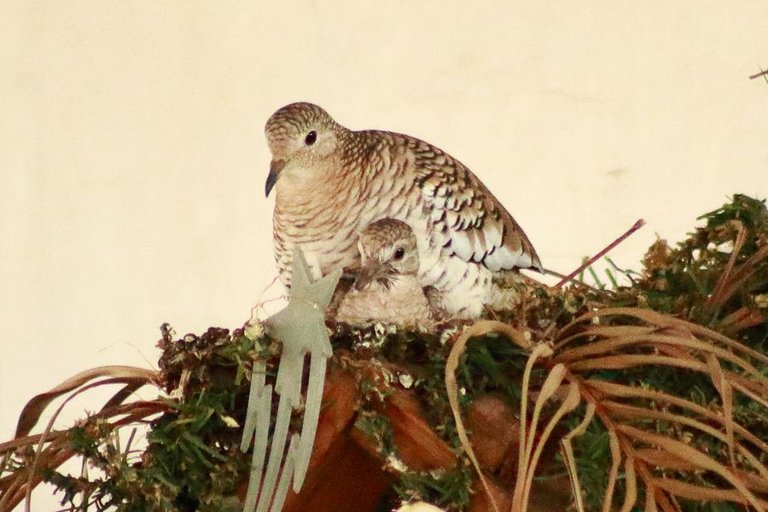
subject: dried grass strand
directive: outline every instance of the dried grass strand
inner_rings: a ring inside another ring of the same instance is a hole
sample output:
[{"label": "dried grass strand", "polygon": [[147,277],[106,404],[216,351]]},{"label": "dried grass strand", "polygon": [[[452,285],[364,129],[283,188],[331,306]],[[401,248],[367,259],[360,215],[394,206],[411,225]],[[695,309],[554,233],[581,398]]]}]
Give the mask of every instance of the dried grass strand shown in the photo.
[{"label": "dried grass strand", "polygon": [[735,262],[742,249],[747,237],[747,232],[743,225],[743,223],[737,220],[732,220],[731,224],[735,225],[737,232],[733,249],[724,270],[720,276],[711,295],[706,302],[706,306],[710,308],[715,308],[719,306],[726,300],[729,295],[724,293],[735,264]]},{"label": "dried grass strand", "polygon": [[450,351],[446,361],[445,374],[445,383],[449,402],[456,426],[461,445],[473,465],[494,512],[500,512],[494,496],[475,455],[464,427],[458,400],[459,391],[456,376],[456,370],[459,364],[460,356],[464,353],[467,342],[472,338],[481,336],[491,333],[500,333],[505,335],[514,343],[523,348],[530,348],[530,342],[524,336],[509,325],[501,322],[487,320],[476,322],[465,329],[457,339]]},{"label": "dried grass strand", "polygon": [[613,428],[607,427],[607,431],[609,438],[609,447],[611,455],[611,466],[608,475],[608,480],[604,493],[603,506],[602,508],[603,512],[609,512],[613,507],[613,498],[615,493],[615,489],[622,460],[622,454],[619,439],[617,433]]},{"label": "dried grass strand", "polygon": [[596,408],[594,402],[589,401],[586,405],[585,415],[581,422],[561,439],[561,449],[568,473],[577,512],[585,512],[580,482],[578,476],[578,471],[573,450],[572,439],[584,434],[594,418]]},{"label": "dried grass strand", "polygon": [[[520,411],[519,447],[517,477],[516,485],[513,494],[511,511],[522,511],[527,510],[527,498],[525,494],[525,483],[533,441],[535,434],[535,416],[529,426],[527,419],[527,410],[530,393],[528,391],[530,383],[530,378],[534,365],[539,358],[551,355],[551,348],[543,343],[534,347],[527,361],[522,378],[521,390]],[[534,417],[537,412],[534,408]]]},{"label": "dried grass strand", "polygon": [[754,494],[750,491],[742,480],[728,468],[710,457],[682,442],[658,434],[654,434],[626,425],[617,424],[615,428],[629,437],[645,443],[657,446],[677,456],[691,460],[703,469],[715,472],[730,483],[734,488],[740,492],[746,501],[760,511],[759,502]]},{"label": "dried grass strand", "polygon": [[[575,320],[561,330],[554,347],[555,352],[559,353],[566,341],[569,343],[583,336],[585,330],[597,327],[591,323],[594,318],[598,321],[604,318],[616,316],[628,316],[657,327],[681,329],[699,338],[709,339],[721,343],[735,352],[742,354],[768,365],[768,355],[759,352],[741,343],[708,328],[651,310],[627,307],[616,307],[614,308],[604,308],[586,313]],[[586,322],[587,327],[583,327]]]},{"label": "dried grass strand", "polygon": [[[45,393],[37,395],[27,402],[21,413],[17,424],[16,437],[25,436],[37,422],[42,413],[51,401],[66,393],[75,389],[96,378],[107,377],[115,379],[115,383],[124,383],[128,385],[134,385],[142,383],[147,384],[155,383],[159,380],[158,372],[137,367],[118,365],[111,365],[93,368],[79,373],[67,379]],[[115,400],[114,396],[108,404]]]},{"label": "dried grass strand", "polygon": [[635,468],[635,460],[633,450],[626,450],[625,452],[626,458],[624,466],[625,472],[625,478],[626,486],[625,499],[620,512],[630,512],[635,506],[637,499],[637,480]]},{"label": "dried grass strand", "polygon": [[723,419],[726,432],[725,440],[724,441],[728,447],[728,451],[731,465],[734,469],[736,465],[734,445],[735,444],[733,412],[733,397],[732,388],[718,359],[711,353],[707,359],[707,363],[714,387],[720,395],[722,402]]},{"label": "dried grass strand", "polygon": [[[620,384],[602,380],[592,379],[586,381],[587,385],[602,394],[624,398],[640,398],[649,400],[655,402],[661,402],[687,409],[700,415],[711,421],[715,421],[723,423],[723,418],[718,414],[707,408],[686,399],[660,391]],[[735,430],[742,436],[748,439],[763,451],[768,452],[768,443],[754,436],[747,430],[736,423]]]},{"label": "dried grass strand", "polygon": [[[664,489],[673,494],[679,497],[700,501],[727,501],[739,503],[745,505],[748,503],[738,491],[725,489],[716,489],[688,483],[679,480],[663,478],[654,478],[654,484],[658,487]],[[758,506],[757,510],[768,510],[768,501],[761,500],[756,498],[755,502]],[[755,506],[754,502],[749,504]]]},{"label": "dried grass strand", "polygon": [[[568,384],[567,393],[561,404],[550,419],[541,434],[529,461],[525,480],[522,483],[518,478],[516,485],[524,484],[523,499],[523,503],[527,504],[530,494],[536,468],[546,445],[554,430],[564,415],[572,411],[581,403],[581,399],[577,383],[573,381]],[[543,386],[542,393],[537,399],[537,408],[540,409],[539,402],[544,402],[555,396],[556,389],[550,390],[552,392],[545,394]],[[550,388],[554,387],[557,381],[557,388],[565,375],[564,367],[563,370],[558,370],[555,376],[550,383]],[[535,433],[537,430],[532,424],[530,430]],[[551,374],[556,372],[554,367]]]}]

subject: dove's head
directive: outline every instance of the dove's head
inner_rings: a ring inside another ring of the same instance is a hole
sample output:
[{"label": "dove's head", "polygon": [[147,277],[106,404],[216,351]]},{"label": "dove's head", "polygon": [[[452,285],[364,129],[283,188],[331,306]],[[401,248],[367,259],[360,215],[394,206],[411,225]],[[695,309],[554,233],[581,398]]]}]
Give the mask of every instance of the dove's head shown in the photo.
[{"label": "dove's head", "polygon": [[292,179],[300,181],[309,177],[316,177],[317,171],[329,167],[322,165],[335,156],[339,142],[339,138],[346,131],[332,119],[325,110],[311,103],[300,102],[287,105],[275,112],[266,123],[265,131],[272,158],[269,175],[266,182],[265,189],[267,197],[279,179]]},{"label": "dove's head", "polygon": [[355,284],[356,288],[361,289],[373,281],[388,286],[396,276],[416,276],[420,263],[416,237],[409,225],[401,221],[389,218],[385,218],[369,224],[360,235],[358,246],[361,257],[361,270]]}]

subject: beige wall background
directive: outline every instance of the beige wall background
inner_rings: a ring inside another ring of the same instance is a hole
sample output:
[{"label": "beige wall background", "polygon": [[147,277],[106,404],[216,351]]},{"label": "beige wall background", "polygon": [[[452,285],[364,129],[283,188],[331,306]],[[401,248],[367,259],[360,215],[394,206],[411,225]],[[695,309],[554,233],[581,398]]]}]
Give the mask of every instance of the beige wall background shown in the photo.
[{"label": "beige wall background", "polygon": [[[155,365],[160,324],[168,320],[180,334],[241,325],[276,274],[271,253],[271,200],[262,195],[269,159],[262,132],[265,120],[278,107],[296,100],[313,100],[350,128],[380,128],[409,133],[439,145],[467,164],[494,190],[525,229],[548,267],[567,272],[643,216],[649,225],[612,254],[619,264],[635,268],[655,235],[678,241],[693,224],[695,216],[722,204],[734,191],[768,197],[768,83],[747,78],[768,63],[768,4],[762,1],[702,2],[675,1],[487,2],[318,2],[94,0],[60,1],[4,0],[0,5],[0,339],[0,439],[8,439],[24,402],[82,369],[104,364]],[[69,420],[96,406],[93,400],[72,409]],[[41,497],[37,510],[53,510],[53,502]],[[277,297],[281,290],[273,286],[263,297]]]}]

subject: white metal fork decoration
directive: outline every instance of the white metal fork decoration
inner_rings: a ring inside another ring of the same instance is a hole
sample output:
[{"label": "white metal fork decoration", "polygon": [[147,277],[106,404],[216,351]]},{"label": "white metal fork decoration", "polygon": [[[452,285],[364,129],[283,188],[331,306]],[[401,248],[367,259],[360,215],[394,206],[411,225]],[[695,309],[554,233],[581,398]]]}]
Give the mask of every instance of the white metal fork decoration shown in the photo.
[{"label": "white metal fork decoration", "polygon": [[[292,286],[287,307],[267,319],[264,323],[268,335],[283,344],[274,390],[280,397],[269,456],[266,458],[272,402],[272,385],[266,385],[266,365],[263,360],[254,363],[244,430],[240,448],[244,453],[254,441],[248,489],[243,512],[281,512],[292,479],[294,492],[298,492],[304,482],[316,433],[323,391],[327,361],[333,353],[325,324],[324,311],[330,302],[341,274],[340,269],[312,282],[310,270],[300,249],[296,247],[293,252]],[[287,453],[283,461],[292,410],[301,406],[302,384],[306,354],[310,356],[308,381],[303,422],[300,433],[291,434]]]}]

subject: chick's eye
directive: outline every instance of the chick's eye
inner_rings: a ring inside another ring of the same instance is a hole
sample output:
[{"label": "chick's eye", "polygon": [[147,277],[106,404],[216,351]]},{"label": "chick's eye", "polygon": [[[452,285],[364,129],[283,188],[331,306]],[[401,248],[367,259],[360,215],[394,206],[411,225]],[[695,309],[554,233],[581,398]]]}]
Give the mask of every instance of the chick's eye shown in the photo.
[{"label": "chick's eye", "polygon": [[305,144],[309,146],[313,145],[317,139],[317,135],[316,131],[312,130],[306,135],[305,140]]},{"label": "chick's eye", "polygon": [[393,258],[396,260],[400,260],[404,257],[405,253],[405,252],[404,248],[400,247],[399,249],[398,247],[394,253]]}]

